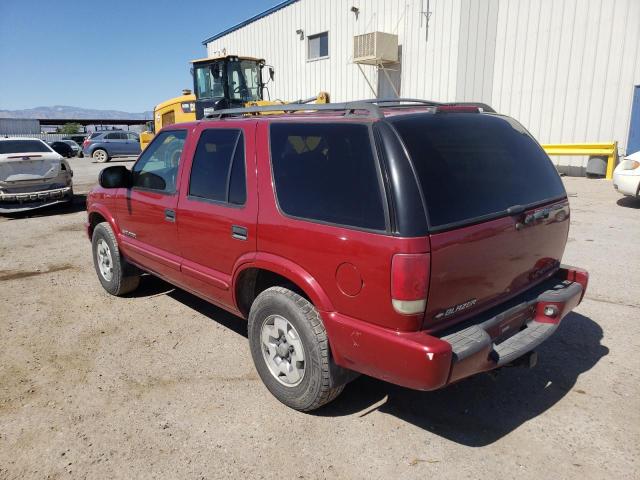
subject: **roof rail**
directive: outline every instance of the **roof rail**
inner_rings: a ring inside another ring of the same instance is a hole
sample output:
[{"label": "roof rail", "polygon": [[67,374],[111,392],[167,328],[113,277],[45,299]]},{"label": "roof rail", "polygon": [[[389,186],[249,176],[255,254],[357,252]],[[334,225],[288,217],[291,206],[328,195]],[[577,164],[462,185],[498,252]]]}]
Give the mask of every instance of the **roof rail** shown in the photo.
[{"label": "roof rail", "polygon": [[445,105],[458,106],[462,106],[477,107],[481,109],[483,110],[481,111],[492,113],[496,113],[496,111],[490,106],[484,103],[474,102],[450,102],[452,103],[448,103]]},{"label": "roof rail", "polygon": [[[408,98],[389,98],[385,99],[377,99],[363,100],[363,102],[371,103],[386,107],[386,108],[391,107],[413,106],[410,104],[417,104],[427,106],[465,106],[481,108],[484,112],[495,113],[497,112],[490,106],[484,103],[478,102],[438,102],[427,100]],[[409,104],[407,105],[401,105],[403,104]]]},{"label": "roof rail", "polygon": [[265,112],[282,112],[287,113],[305,111],[344,111],[345,115],[353,115],[358,111],[366,111],[369,116],[376,118],[383,118],[384,116],[378,106],[371,103],[358,101],[354,102],[317,104],[306,104],[296,103],[277,105],[257,106],[253,107],[213,110],[205,107],[204,118],[222,118],[232,116],[240,116]]},{"label": "roof rail", "polygon": [[390,98],[386,99],[371,99],[349,102],[320,104],[296,103],[216,110],[205,108],[204,113],[204,118],[211,119],[215,118],[220,119],[225,117],[242,116],[267,112],[281,112],[285,113],[310,111],[342,111],[346,115],[355,115],[357,111],[365,111],[368,116],[378,119],[384,118],[383,108],[398,108],[416,106],[434,107],[443,106],[472,106],[480,108],[485,112],[496,113],[493,108],[483,103],[471,102],[450,102],[444,103],[427,100],[408,98]]},{"label": "roof rail", "polygon": [[[362,100],[362,102],[370,103],[379,105],[383,104],[388,107],[399,106],[405,106],[400,104],[417,104],[427,106],[437,106],[442,105],[442,103],[429,100],[410,98],[385,98],[381,99],[374,99]],[[412,105],[405,105],[410,106]]]}]

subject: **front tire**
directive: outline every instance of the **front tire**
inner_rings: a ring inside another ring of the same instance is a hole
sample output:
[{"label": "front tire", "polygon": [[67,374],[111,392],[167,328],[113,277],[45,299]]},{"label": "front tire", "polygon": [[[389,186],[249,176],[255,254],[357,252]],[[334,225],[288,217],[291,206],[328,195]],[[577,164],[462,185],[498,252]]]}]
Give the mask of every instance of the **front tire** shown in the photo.
[{"label": "front tire", "polygon": [[108,161],[109,160],[109,156],[106,150],[102,149],[96,149],[92,154],[92,159],[98,163],[104,163]]},{"label": "front tire", "polygon": [[132,266],[121,257],[116,239],[112,229],[107,222],[103,222],[95,226],[92,237],[92,246],[94,265],[99,280],[105,290],[109,293],[116,296],[120,296],[130,292],[136,289],[140,282],[140,274],[136,267]]},{"label": "front tire", "polygon": [[248,321],[248,333],[252,357],[257,370],[264,384],[277,399],[289,407],[302,411],[312,411],[334,400],[343,391],[344,385],[332,386],[331,378],[329,345],[325,328],[316,309],[309,301],[292,291],[283,287],[271,287],[260,293],[252,304]]}]

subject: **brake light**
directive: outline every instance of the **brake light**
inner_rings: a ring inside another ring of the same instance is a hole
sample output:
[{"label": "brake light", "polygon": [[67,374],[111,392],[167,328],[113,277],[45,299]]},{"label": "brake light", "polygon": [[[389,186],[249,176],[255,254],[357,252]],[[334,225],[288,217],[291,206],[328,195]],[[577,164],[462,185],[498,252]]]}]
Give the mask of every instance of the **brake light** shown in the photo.
[{"label": "brake light", "polygon": [[422,313],[426,307],[430,268],[430,255],[426,254],[397,254],[392,257],[391,280],[391,290],[392,304],[396,312],[407,315]]},{"label": "brake light", "polygon": [[478,107],[466,105],[444,105],[436,107],[436,113],[480,113],[480,108]]},{"label": "brake light", "polygon": [[89,139],[87,139],[83,141],[82,147],[85,148],[91,143]]}]

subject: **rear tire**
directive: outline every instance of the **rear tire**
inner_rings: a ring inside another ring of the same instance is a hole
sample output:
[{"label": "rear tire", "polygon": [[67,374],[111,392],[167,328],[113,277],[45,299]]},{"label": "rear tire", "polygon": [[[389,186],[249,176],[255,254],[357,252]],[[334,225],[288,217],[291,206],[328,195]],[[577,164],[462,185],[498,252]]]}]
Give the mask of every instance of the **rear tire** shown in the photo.
[{"label": "rear tire", "polygon": [[94,264],[98,278],[104,289],[109,293],[116,296],[120,296],[133,291],[137,288],[140,282],[140,273],[138,269],[124,260],[120,254],[115,235],[108,222],[103,222],[95,226],[92,237],[92,247]]},{"label": "rear tire", "polygon": [[334,400],[344,390],[344,385],[332,386],[330,364],[330,352],[326,331],[317,310],[309,301],[292,291],[282,287],[271,287],[260,293],[251,306],[248,322],[248,333],[252,357],[257,370],[264,384],[279,401],[292,408],[302,411],[312,411]]},{"label": "rear tire", "polygon": [[96,149],[92,154],[92,159],[98,163],[104,163],[109,161],[109,156],[106,150],[102,149]]}]

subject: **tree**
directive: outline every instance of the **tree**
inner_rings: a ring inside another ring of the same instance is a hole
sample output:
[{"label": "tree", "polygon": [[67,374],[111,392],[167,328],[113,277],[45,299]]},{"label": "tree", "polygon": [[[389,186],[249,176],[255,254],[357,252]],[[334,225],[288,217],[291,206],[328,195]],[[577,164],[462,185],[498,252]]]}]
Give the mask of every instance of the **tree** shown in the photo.
[{"label": "tree", "polygon": [[66,123],[66,124],[62,126],[59,130],[60,133],[65,134],[72,134],[79,133],[82,127],[80,124],[76,123]]}]

